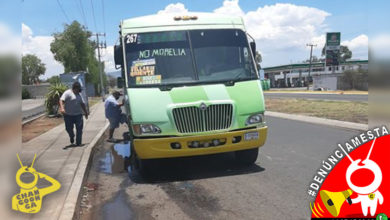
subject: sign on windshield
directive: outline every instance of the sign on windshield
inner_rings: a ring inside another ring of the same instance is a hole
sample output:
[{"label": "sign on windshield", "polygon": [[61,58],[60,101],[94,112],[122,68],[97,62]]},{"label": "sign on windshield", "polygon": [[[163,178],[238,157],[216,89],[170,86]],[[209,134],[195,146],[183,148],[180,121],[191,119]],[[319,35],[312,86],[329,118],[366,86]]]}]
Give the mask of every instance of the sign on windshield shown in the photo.
[{"label": "sign on windshield", "polygon": [[203,30],[181,31],[173,31],[149,33],[136,33],[125,35],[125,44],[129,86],[164,84],[172,84],[210,81],[217,81],[243,79],[250,77],[256,77],[251,55],[245,33],[241,30],[230,29],[226,30]]}]

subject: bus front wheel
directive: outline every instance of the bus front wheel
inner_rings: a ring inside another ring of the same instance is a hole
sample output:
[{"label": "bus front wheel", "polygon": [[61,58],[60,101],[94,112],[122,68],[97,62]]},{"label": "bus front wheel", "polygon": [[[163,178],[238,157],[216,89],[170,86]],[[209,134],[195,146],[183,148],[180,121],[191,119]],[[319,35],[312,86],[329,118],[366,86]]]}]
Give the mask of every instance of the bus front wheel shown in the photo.
[{"label": "bus front wheel", "polygon": [[258,152],[259,148],[253,148],[255,149],[251,149],[238,151],[235,152],[235,156],[236,162],[240,165],[249,166],[255,163],[257,159],[258,155]]}]

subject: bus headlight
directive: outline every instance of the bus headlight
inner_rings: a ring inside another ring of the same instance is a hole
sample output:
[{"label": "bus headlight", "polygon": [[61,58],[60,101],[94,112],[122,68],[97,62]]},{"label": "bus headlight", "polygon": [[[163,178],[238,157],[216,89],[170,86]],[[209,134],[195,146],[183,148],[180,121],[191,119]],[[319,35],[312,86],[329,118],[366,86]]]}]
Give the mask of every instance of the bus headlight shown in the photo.
[{"label": "bus headlight", "polygon": [[249,117],[248,118],[246,121],[246,125],[250,125],[254,124],[263,123],[264,121],[264,114],[262,113],[259,113],[252,115]]},{"label": "bus headlight", "polygon": [[157,126],[152,124],[135,124],[134,126],[133,124],[133,129],[134,133],[138,135],[147,134],[156,134],[161,133],[161,129]]}]

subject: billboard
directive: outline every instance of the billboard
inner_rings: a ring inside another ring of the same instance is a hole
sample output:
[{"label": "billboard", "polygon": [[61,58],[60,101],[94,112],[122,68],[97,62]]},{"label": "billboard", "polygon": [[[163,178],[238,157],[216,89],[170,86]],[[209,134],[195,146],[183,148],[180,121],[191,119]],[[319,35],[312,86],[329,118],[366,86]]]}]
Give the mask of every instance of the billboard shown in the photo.
[{"label": "billboard", "polygon": [[341,33],[339,32],[328,32],[326,35],[326,66],[335,66],[339,65],[339,55],[340,47]]}]

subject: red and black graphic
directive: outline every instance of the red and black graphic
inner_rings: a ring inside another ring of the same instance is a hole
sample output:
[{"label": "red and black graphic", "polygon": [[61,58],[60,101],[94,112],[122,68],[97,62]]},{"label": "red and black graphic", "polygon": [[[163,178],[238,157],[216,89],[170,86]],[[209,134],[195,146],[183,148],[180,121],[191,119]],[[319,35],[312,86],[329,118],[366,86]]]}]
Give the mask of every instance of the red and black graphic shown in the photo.
[{"label": "red and black graphic", "polygon": [[344,218],[342,219],[367,218],[376,219],[376,217],[385,216],[390,214],[390,187],[388,187],[390,183],[390,135],[386,135],[372,140],[360,146],[348,153],[342,148],[345,156],[337,164],[325,179],[314,202],[309,205],[312,211],[312,219],[317,218]]}]

